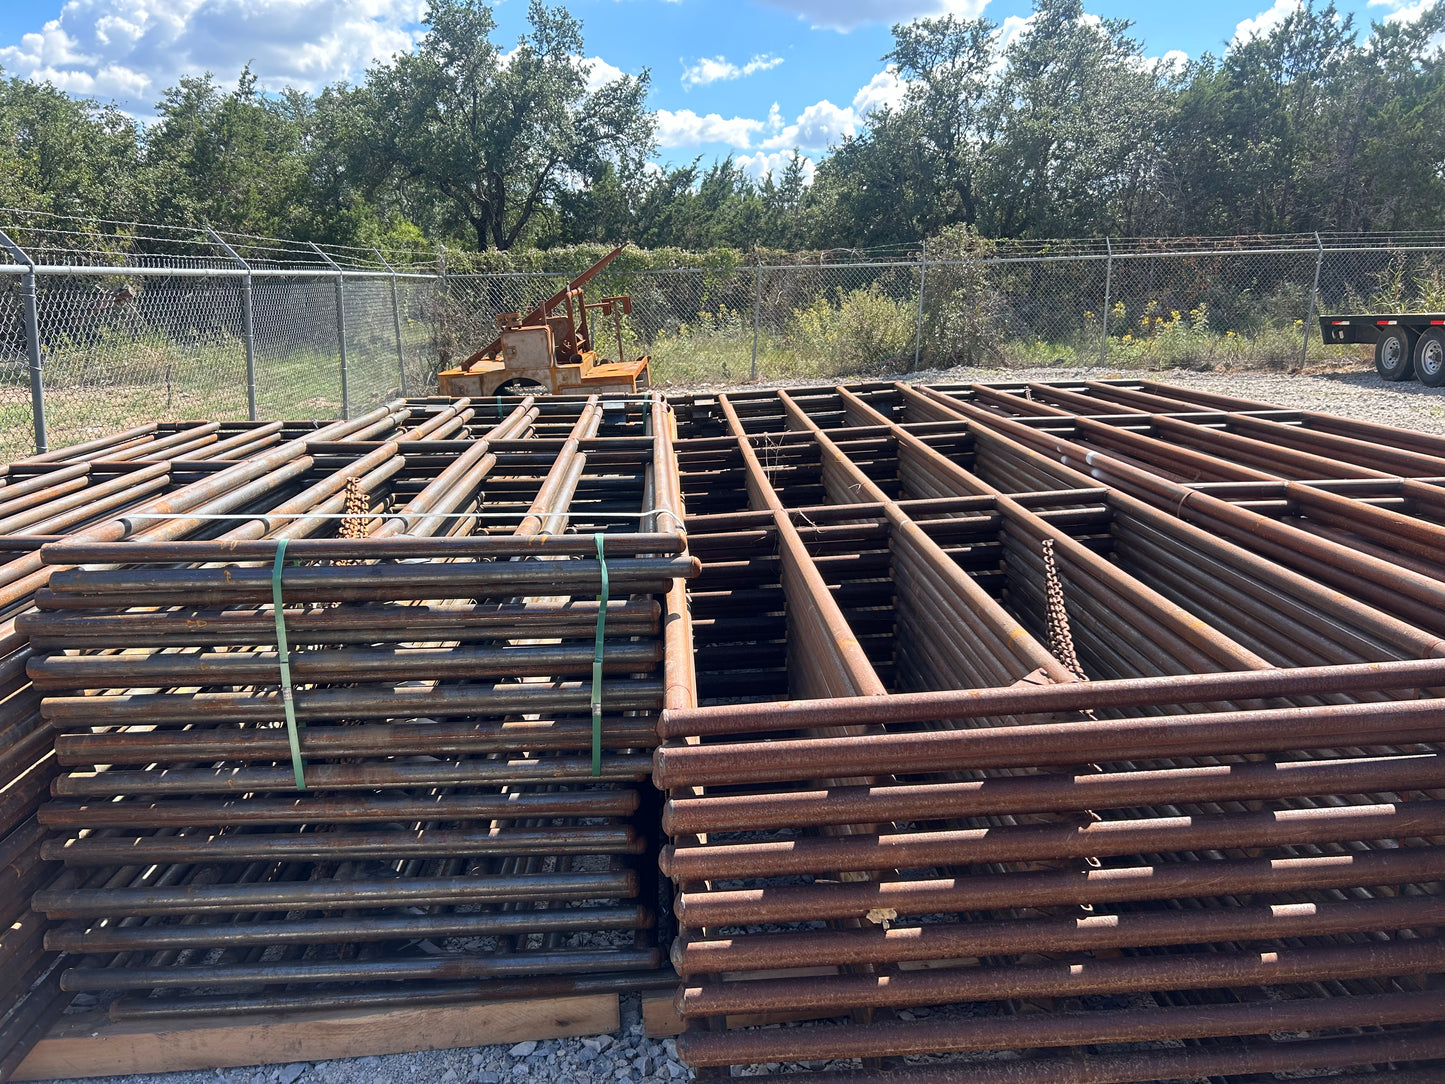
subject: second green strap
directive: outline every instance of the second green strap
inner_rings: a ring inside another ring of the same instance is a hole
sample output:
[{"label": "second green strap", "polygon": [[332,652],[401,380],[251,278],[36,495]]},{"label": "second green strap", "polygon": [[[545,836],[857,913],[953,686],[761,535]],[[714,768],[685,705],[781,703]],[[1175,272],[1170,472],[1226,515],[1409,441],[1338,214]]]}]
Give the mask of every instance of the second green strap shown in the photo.
[{"label": "second green strap", "polygon": [[272,598],[278,650],[281,694],[296,785],[298,790],[306,790],[304,766],[301,754],[297,722],[289,661],[289,651],[283,606],[282,577],[287,538],[279,538],[273,567],[272,586]]},{"label": "second green strap", "polygon": [[608,568],[605,556],[604,534],[596,533],[594,537],[600,568],[601,581],[599,599],[599,610],[596,628],[591,693],[592,744],[592,776],[601,776],[602,728],[602,690],[605,624],[610,589]]}]

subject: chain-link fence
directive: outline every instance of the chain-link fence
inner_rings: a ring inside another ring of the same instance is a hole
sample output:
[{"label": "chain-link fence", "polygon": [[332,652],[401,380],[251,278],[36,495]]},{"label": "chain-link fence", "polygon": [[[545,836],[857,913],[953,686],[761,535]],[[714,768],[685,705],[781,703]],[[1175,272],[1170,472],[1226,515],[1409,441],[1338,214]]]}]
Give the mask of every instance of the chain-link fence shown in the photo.
[{"label": "chain-link fence", "polygon": [[[1436,237],[1309,237],[1175,241],[1096,241],[925,247],[904,257],[746,261],[730,253],[696,267],[610,268],[589,286],[589,299],[629,293],[634,307],[620,328],[595,333],[603,354],[651,355],[654,383],[672,385],[879,375],[955,365],[1101,364],[1121,369],[1247,365],[1282,368],[1340,357],[1339,348],[1323,346],[1312,324],[1317,311],[1445,311],[1445,241]],[[581,255],[558,259],[549,271],[457,275],[432,251],[387,253],[161,227],[116,231],[23,217],[0,237],[11,258],[0,273],[0,456],[13,459],[46,444],[59,447],[151,419],[328,418],[363,411],[400,394],[424,394],[435,388],[435,375],[494,338],[498,314],[524,312],[586,269]]]}]

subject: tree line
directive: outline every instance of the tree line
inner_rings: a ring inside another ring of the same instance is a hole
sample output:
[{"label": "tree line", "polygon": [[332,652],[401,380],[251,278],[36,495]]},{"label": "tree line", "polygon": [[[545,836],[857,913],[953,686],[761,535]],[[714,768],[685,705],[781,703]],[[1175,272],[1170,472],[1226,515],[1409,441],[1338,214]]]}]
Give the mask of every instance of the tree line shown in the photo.
[{"label": "tree line", "polygon": [[991,21],[945,16],[896,25],[886,61],[908,88],[899,102],[871,113],[819,163],[810,184],[800,155],[774,175],[755,181],[731,158],[657,169],[648,71],[597,85],[586,63],[581,24],[564,8],[531,1],[528,33],[510,52],[497,45],[491,7],[480,0],[433,0],[418,49],[372,66],[359,83],[265,95],[249,66],[231,89],[207,74],[187,77],[165,92],[152,121],[142,126],[117,107],[16,78],[0,80],[0,205],[90,219],[109,232],[128,222],[203,224],[237,232],[394,249],[438,243],[481,251],[627,241],[649,248],[871,248],[908,244],[961,224],[989,237],[1032,238],[1406,230],[1438,227],[1445,190],[1445,3],[1434,3],[1412,22],[1377,22],[1364,29],[1333,6],[1308,3],[1264,33],[1193,61],[1150,60],[1124,20],[1087,17],[1080,0],[1037,0],[1028,26],[1005,43]]}]

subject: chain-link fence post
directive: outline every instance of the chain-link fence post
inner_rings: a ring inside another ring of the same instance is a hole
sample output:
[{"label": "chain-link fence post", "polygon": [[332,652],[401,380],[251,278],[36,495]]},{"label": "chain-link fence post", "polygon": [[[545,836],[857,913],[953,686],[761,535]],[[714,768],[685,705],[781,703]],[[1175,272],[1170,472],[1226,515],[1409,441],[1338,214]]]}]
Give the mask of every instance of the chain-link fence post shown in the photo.
[{"label": "chain-link fence post", "polygon": [[753,336],[750,378],[755,381],[757,377],[758,354],[760,330],[760,315],[763,285],[762,272],[762,257],[760,251],[756,255],[757,264],[755,278]]},{"label": "chain-link fence post", "polygon": [[919,368],[921,356],[921,348],[924,312],[924,299],[926,275],[926,238],[923,238],[920,249],[919,272],[919,287],[915,333],[915,349],[911,372],[916,372]]},{"label": "chain-link fence post", "polygon": [[1317,258],[1314,273],[1313,285],[1310,294],[1307,316],[1304,322],[1301,351],[1301,369],[1307,364],[1308,349],[1312,325],[1315,318],[1324,251],[1323,245],[1319,233],[1315,231]]},{"label": "chain-link fence post", "polygon": [[35,263],[12,239],[0,230],[0,241],[12,256],[29,269],[22,275],[22,293],[31,389],[34,441],[37,454],[47,452],[48,446],[45,413],[42,361],[37,307]]},{"label": "chain-link fence post", "polygon": [[309,242],[310,246],[336,273],[335,292],[336,296],[337,332],[340,360],[340,370],[343,419],[350,419],[350,408],[349,383],[345,310],[344,275],[340,266],[313,242]]},{"label": "chain-link fence post", "polygon": [[378,249],[372,249],[389,273],[391,294],[393,306],[393,320],[399,369],[400,393],[404,398],[407,394],[407,381],[401,324],[396,272]]},{"label": "chain-link fence post", "polygon": [[1108,331],[1108,325],[1110,313],[1113,259],[1112,254],[1112,243],[1110,238],[1106,236],[1106,280],[1101,322],[1100,367],[1107,365]]},{"label": "chain-link fence post", "polygon": [[254,345],[253,304],[253,284],[251,267],[215,230],[207,226],[207,232],[218,246],[246,272],[242,284],[242,317],[247,386],[248,417],[252,421],[258,420],[256,375]]}]

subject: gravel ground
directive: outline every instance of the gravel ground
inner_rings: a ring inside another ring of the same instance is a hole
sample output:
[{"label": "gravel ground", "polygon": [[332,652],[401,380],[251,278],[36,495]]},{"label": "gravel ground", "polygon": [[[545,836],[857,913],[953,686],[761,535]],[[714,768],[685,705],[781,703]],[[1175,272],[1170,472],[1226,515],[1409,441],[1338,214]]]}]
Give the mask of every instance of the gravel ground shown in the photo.
[{"label": "gravel ground", "polygon": [[638,997],[623,997],[622,1028],[619,1034],[569,1039],[314,1062],[143,1075],[87,1078],[85,1084],[516,1084],[545,1080],[557,1084],[604,1084],[670,1084],[690,1079],[692,1074],[677,1059],[673,1040],[652,1040],[644,1037]]},{"label": "gravel ground", "polygon": [[[1063,366],[1047,368],[956,368],[924,371],[906,376],[871,374],[855,379],[874,381],[896,379],[924,383],[982,383],[1124,379],[1145,379],[1270,403],[1284,408],[1312,410],[1445,435],[1445,388],[1433,389],[1415,382],[1391,383],[1380,379],[1369,362],[1344,358],[1337,364],[1283,372],[1211,370],[1125,370],[1104,366]],[[748,384],[700,384],[668,390],[706,392],[748,388],[817,386],[818,379]]]},{"label": "gravel ground", "polygon": [[[498,1084],[527,1081],[670,1084],[691,1079],[691,1072],[678,1062],[672,1040],[649,1040],[643,1035],[638,998],[623,998],[622,1032],[618,1035],[283,1065],[136,1076],[89,1078],[90,1084],[409,1084]],[[1146,373],[1098,367],[1064,367],[1048,369],[948,369],[911,374],[909,381],[937,383],[1148,378],[1185,387],[1264,401],[1286,408],[1314,410],[1445,435],[1445,389],[1429,389],[1415,382],[1394,384],[1383,381],[1370,369],[1343,365],[1291,373],[1167,371]]]},{"label": "gravel ground", "polygon": [[1317,366],[1289,373],[1246,371],[1124,371],[1102,367],[1065,367],[1046,369],[954,369],[916,373],[907,379],[928,383],[1134,379],[1148,379],[1183,387],[1263,401],[1286,408],[1319,411],[1381,424],[1387,424],[1445,435],[1445,388],[1428,388],[1416,381],[1393,383],[1382,380],[1368,363],[1348,361],[1332,367]]}]

